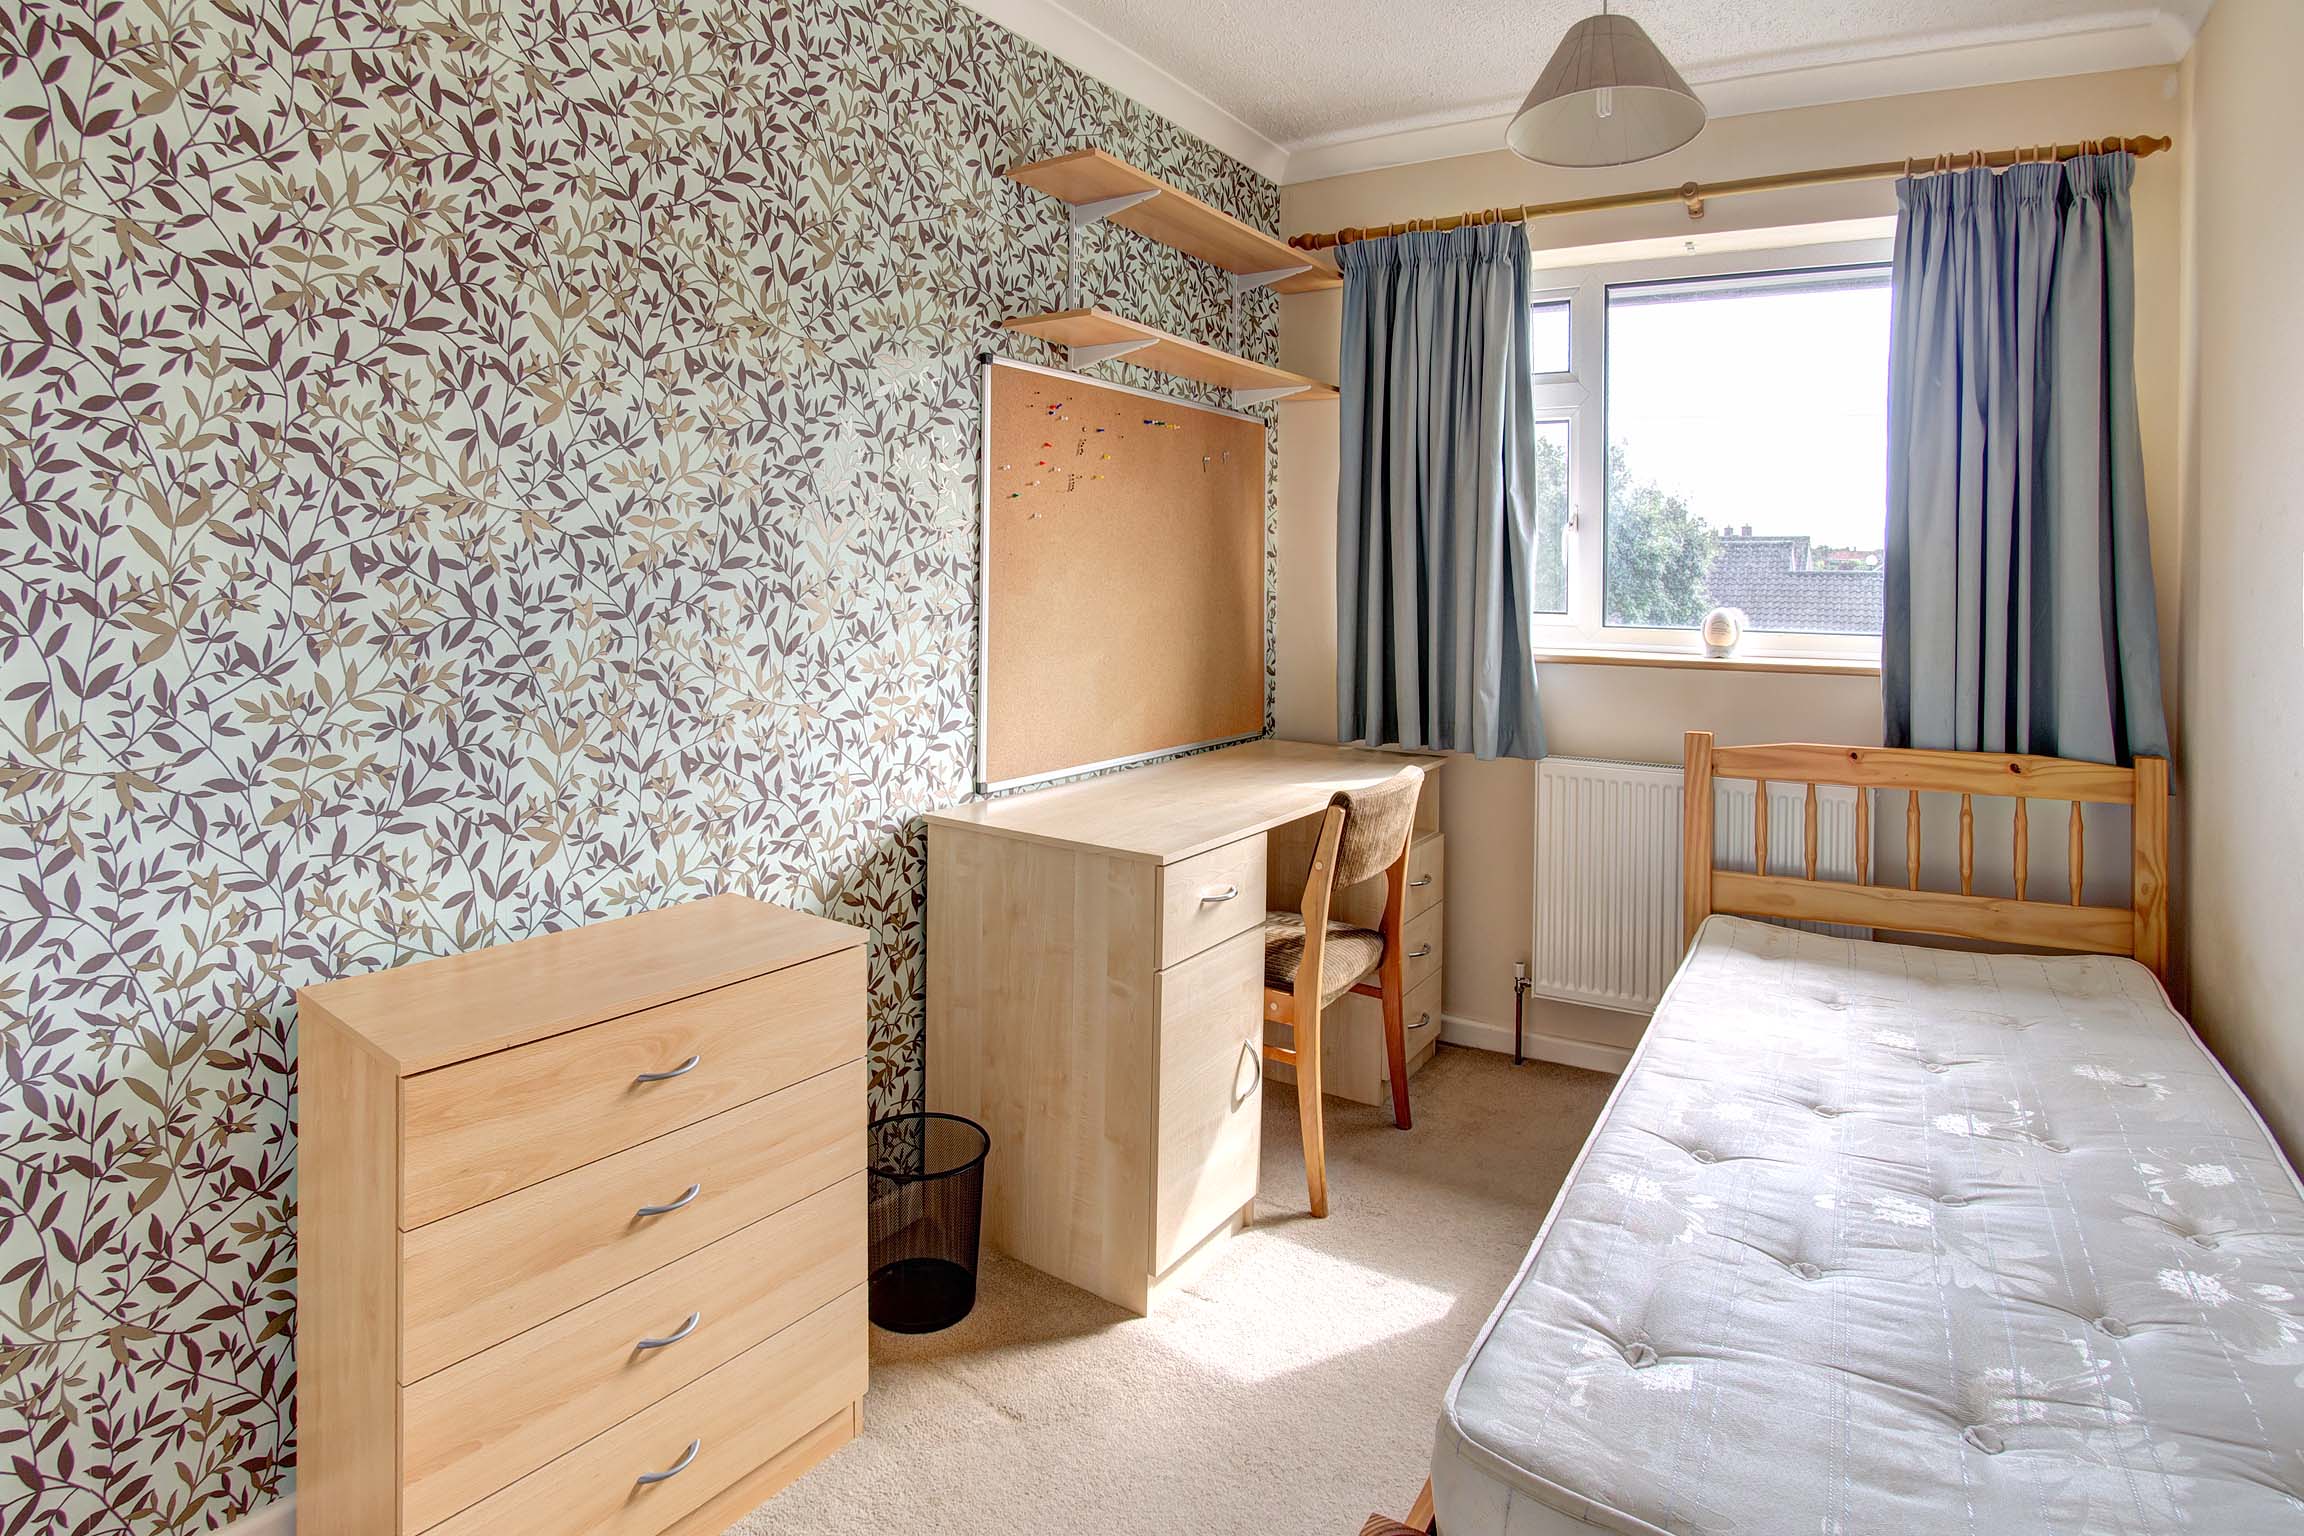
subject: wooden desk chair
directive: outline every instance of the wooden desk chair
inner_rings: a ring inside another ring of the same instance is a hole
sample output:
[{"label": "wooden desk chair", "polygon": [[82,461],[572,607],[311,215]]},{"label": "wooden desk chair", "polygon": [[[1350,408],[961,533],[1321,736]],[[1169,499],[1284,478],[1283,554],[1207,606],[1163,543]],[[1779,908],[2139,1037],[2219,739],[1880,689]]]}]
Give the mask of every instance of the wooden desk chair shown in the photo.
[{"label": "wooden desk chair", "polygon": [[[1337,792],[1326,810],[1298,912],[1269,912],[1265,925],[1265,1019],[1292,1027],[1293,1046],[1264,1045],[1264,1056],[1295,1069],[1311,1212],[1317,1218],[1328,1214],[1321,1081],[1323,1011],[1348,991],[1379,998],[1382,1004],[1395,1122],[1400,1129],[1410,1128],[1403,1007],[1403,927],[1408,851],[1424,772],[1413,765],[1369,790]],[[1386,877],[1385,906],[1379,929],[1357,927],[1327,918],[1335,891],[1380,874]]]}]

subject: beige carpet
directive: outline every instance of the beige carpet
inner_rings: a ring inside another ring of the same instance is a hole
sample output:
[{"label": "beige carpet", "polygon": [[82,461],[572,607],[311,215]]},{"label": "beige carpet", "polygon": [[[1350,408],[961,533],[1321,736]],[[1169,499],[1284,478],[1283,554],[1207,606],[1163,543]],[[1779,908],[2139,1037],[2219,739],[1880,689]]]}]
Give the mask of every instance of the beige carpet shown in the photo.
[{"label": "beige carpet", "polygon": [[1513,1272],[1614,1080],[1599,1074],[1447,1047],[1414,1081],[1416,1129],[1401,1134],[1375,1109],[1329,1101],[1331,1217],[1308,1218],[1294,1096],[1284,1085],[1267,1095],[1259,1226],[1232,1241],[1192,1286],[1143,1320],[1024,1266],[987,1254],[977,1312],[953,1331],[912,1340],[876,1331],[864,1435],[735,1528],[745,1536],[1012,1536],[1016,1533],[1239,1533],[1243,1536],[1352,1536],[1372,1509],[1401,1515],[1425,1478],[1434,1422],[1447,1382]]}]

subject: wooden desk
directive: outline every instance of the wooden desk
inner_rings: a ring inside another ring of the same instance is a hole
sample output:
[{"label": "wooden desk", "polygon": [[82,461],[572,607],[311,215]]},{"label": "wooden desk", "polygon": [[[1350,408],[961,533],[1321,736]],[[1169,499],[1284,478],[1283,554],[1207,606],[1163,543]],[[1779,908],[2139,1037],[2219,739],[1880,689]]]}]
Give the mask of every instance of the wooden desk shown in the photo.
[{"label": "wooden desk", "polygon": [[[928,1107],[978,1120],[993,1136],[986,1177],[985,1238],[1002,1251],[1139,1313],[1196,1258],[1252,1217],[1260,1145],[1263,938],[1268,883],[1294,901],[1304,868],[1274,869],[1309,850],[1284,830],[1319,814],[1337,789],[1370,787],[1411,763],[1435,770],[1444,759],[1314,744],[1262,741],[1079,783],[951,808],[928,816]],[[1417,824],[1437,828],[1436,781],[1428,781]]]}]

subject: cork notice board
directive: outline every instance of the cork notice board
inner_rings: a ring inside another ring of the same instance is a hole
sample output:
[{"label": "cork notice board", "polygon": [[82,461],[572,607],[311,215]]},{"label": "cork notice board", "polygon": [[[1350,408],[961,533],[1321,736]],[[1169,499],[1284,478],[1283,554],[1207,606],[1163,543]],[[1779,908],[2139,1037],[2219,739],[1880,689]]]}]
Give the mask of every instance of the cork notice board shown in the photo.
[{"label": "cork notice board", "polygon": [[1264,628],[1265,426],[1252,418],[1031,366],[994,360],[985,366],[979,780],[999,787],[1262,731],[1265,699]]}]

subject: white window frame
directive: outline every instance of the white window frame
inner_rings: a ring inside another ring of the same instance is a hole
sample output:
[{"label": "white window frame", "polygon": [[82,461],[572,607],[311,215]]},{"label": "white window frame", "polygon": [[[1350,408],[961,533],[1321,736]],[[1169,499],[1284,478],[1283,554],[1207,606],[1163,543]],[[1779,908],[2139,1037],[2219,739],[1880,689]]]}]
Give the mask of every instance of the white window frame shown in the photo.
[{"label": "white window frame", "polygon": [[[1566,422],[1569,430],[1567,563],[1568,614],[1536,614],[1531,631],[1536,651],[1685,656],[1702,650],[1696,629],[1612,627],[1604,623],[1604,590],[1606,293],[1609,287],[1665,279],[1744,275],[1883,263],[1890,259],[1892,241],[1882,238],[1535,270],[1530,302],[1570,301],[1570,369],[1532,375],[1533,415],[1538,422]],[[1735,655],[1746,659],[1878,661],[1879,636],[1755,630],[1748,632]]]}]

